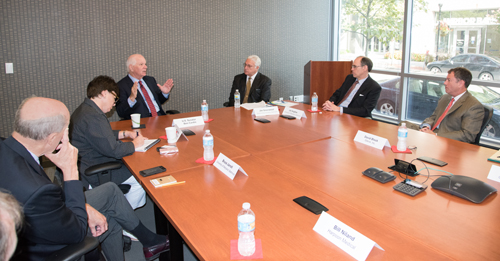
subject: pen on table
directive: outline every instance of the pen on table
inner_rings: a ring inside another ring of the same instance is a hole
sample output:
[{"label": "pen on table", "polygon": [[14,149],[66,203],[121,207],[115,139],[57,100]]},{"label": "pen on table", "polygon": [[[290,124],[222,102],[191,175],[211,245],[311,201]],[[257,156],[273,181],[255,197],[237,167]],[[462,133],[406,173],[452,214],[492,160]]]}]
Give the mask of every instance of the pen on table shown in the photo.
[{"label": "pen on table", "polygon": [[136,133],[137,136],[135,137],[139,136],[139,132],[137,130]]}]

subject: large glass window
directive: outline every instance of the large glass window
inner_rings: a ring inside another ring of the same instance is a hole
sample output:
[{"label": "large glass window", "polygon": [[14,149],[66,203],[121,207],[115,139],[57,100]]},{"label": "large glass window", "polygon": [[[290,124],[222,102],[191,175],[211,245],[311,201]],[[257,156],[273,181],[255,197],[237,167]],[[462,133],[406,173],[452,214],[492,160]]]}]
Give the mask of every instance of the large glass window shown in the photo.
[{"label": "large glass window", "polygon": [[[352,60],[361,55],[369,57],[374,63],[374,68],[370,75],[381,85],[382,90],[377,106],[372,114],[377,117],[396,122],[407,120],[419,123],[432,114],[440,97],[446,93],[444,83],[448,70],[457,67],[464,67],[470,70],[473,76],[473,81],[469,88],[469,92],[485,105],[493,107],[494,113],[492,120],[483,133],[483,137],[493,138],[496,143],[500,145],[500,2],[483,0],[472,1],[466,0],[442,0],[438,1],[424,0],[338,0],[340,7],[340,35],[337,53],[339,60]],[[405,14],[405,6],[412,2],[411,15]],[[405,19],[411,19],[407,22],[409,30],[405,30]]]}]

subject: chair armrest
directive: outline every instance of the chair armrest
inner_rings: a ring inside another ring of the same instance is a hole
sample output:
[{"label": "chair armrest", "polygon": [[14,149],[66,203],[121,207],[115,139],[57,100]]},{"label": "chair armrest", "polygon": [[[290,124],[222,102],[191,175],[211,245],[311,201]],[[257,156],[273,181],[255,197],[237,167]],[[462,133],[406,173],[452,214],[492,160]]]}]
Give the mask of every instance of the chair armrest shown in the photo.
[{"label": "chair armrest", "polygon": [[112,161],[114,162],[109,162],[96,165],[90,167],[85,170],[85,174],[86,176],[90,176],[94,175],[107,171],[121,168],[122,163],[119,161]]},{"label": "chair armrest", "polygon": [[89,252],[97,248],[99,242],[98,238],[87,236],[82,242],[70,245],[67,246],[55,252],[47,258],[47,260],[56,261],[70,261],[77,260],[84,255]]}]

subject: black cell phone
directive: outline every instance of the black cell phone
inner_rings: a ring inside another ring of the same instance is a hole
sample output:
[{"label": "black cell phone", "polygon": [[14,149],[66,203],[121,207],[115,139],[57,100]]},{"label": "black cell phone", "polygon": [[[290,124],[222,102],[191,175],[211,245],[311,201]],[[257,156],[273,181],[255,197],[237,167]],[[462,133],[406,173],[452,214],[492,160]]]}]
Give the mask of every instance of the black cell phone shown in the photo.
[{"label": "black cell phone", "polygon": [[280,117],[291,120],[295,119],[295,117],[287,115],[282,115],[284,114],[280,115]]},{"label": "black cell phone", "polygon": [[444,165],[445,167],[448,163],[437,159],[425,156],[421,156],[423,157],[419,157],[416,159],[432,164],[443,167]]},{"label": "black cell phone", "polygon": [[270,123],[270,121],[266,119],[262,118],[256,118],[253,120],[263,123]]},{"label": "black cell phone", "polygon": [[329,209],[324,206],[316,201],[306,196],[302,196],[294,199],[292,200],[301,206],[305,208],[313,213],[317,215],[321,214],[324,211],[328,211]]},{"label": "black cell phone", "polygon": [[156,174],[167,171],[166,170],[166,168],[162,166],[158,166],[156,167],[140,171],[139,173],[144,177],[150,176]]}]

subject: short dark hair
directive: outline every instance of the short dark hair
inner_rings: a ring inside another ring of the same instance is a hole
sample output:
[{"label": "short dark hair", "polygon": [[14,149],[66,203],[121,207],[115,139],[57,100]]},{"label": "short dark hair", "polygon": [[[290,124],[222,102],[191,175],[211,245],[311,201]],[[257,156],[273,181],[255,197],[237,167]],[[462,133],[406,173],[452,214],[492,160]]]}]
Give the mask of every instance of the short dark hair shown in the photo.
[{"label": "short dark hair", "polygon": [[364,65],[368,66],[368,72],[372,72],[371,71],[373,67],[373,62],[368,57],[364,57],[364,55],[361,60],[361,66],[366,66]]},{"label": "short dark hair", "polygon": [[107,90],[108,92],[112,93],[114,92],[118,97],[119,95],[119,89],[117,84],[113,78],[108,76],[103,75],[95,77],[88,85],[87,88],[87,96],[89,99],[94,98],[100,95],[103,91]]},{"label": "short dark hair", "polygon": [[471,72],[467,69],[463,67],[457,67],[449,70],[448,73],[449,75],[452,71],[454,74],[455,78],[459,80],[463,80],[466,88],[469,86],[472,80],[472,76]]}]

